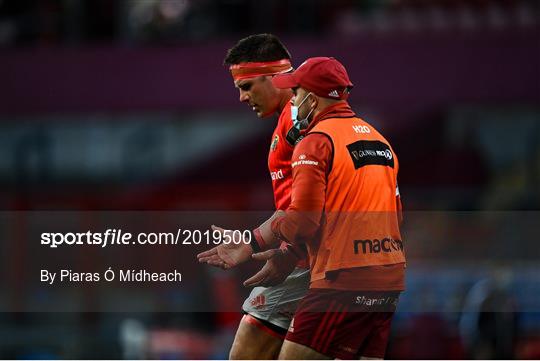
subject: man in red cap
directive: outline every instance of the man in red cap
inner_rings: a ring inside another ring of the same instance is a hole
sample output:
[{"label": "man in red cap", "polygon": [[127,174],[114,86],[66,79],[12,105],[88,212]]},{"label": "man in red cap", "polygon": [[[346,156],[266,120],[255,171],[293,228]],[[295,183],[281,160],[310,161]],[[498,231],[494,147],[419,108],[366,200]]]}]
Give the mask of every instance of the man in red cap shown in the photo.
[{"label": "man in red cap", "polygon": [[257,243],[252,248],[277,252],[274,248],[284,241],[293,247],[306,243],[309,255],[311,278],[308,293],[300,303],[292,321],[279,355],[280,359],[331,359],[384,358],[392,319],[400,293],[404,288],[405,257],[399,227],[401,204],[397,183],[398,161],[395,153],[385,138],[372,126],[356,116],[346,101],[352,84],[344,67],[334,58],[319,57],[307,59],[295,72],[275,76],[272,81],[276,88],[292,89],[294,94],[291,111],[293,120],[302,138],[295,147],[291,161],[293,179],[291,201],[286,211],[278,210],[271,219],[253,232]]},{"label": "man in red cap", "polygon": [[405,260],[399,227],[401,205],[397,183],[398,160],[387,140],[369,124],[356,116],[346,101],[352,84],[343,65],[333,58],[319,57],[306,60],[294,73],[274,76],[273,83],[277,88],[292,88],[295,95],[293,101],[297,114],[297,122],[304,130],[304,137],[295,148],[292,159],[293,176],[292,201],[289,208],[268,225],[259,228],[255,233],[262,248],[271,247],[281,240],[293,244],[307,243],[311,275],[310,290],[300,304],[281,350],[280,359],[325,357],[347,359],[362,357],[383,358],[389,334],[391,321],[400,292],[404,289],[404,274]]}]

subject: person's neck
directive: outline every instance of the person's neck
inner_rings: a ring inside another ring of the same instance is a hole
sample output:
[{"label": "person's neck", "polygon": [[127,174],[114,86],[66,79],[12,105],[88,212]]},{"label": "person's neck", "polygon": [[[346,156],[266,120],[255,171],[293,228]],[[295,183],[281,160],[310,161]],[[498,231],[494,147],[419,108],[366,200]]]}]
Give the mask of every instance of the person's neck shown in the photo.
[{"label": "person's neck", "polygon": [[284,108],[290,104],[290,99],[292,98],[293,94],[291,90],[289,89],[287,89],[280,92],[280,99],[277,111],[280,115]]}]

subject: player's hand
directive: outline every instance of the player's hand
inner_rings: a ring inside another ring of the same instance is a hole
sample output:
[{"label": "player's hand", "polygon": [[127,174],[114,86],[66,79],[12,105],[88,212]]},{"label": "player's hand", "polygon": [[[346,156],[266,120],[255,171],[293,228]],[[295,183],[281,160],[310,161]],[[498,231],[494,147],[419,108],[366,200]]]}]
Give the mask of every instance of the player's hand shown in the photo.
[{"label": "player's hand", "polygon": [[227,243],[223,243],[207,251],[201,253],[197,255],[198,261],[201,263],[206,263],[210,265],[224,269],[230,269],[250,259],[253,252],[252,247],[244,242],[238,232],[227,232],[226,236],[225,231],[223,228],[212,225],[212,230],[220,232],[224,240],[233,233],[233,238]]},{"label": "player's hand", "polygon": [[257,253],[252,255],[253,260],[267,261],[260,271],[244,282],[244,286],[249,287],[262,286],[266,287],[273,286],[280,284],[284,281],[295,268],[298,258],[286,249],[271,249],[266,251]]}]

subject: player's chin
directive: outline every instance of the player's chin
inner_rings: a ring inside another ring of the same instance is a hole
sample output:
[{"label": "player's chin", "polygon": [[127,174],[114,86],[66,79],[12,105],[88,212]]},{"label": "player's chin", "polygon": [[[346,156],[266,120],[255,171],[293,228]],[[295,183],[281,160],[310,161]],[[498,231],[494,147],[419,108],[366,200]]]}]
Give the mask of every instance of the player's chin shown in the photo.
[{"label": "player's chin", "polygon": [[265,118],[269,116],[268,112],[265,110],[261,109],[257,109],[256,111],[255,109],[255,112],[258,118]]}]

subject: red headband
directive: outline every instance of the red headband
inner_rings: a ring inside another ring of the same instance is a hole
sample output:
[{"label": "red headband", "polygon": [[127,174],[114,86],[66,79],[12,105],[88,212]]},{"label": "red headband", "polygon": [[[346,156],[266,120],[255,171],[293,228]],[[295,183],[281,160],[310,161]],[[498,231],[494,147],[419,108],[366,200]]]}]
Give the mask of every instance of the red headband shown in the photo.
[{"label": "red headband", "polygon": [[263,76],[274,75],[284,73],[292,70],[292,65],[288,59],[282,59],[282,60],[266,62],[246,62],[238,64],[231,65],[229,68],[233,77],[234,81],[251,78],[259,76]]}]

